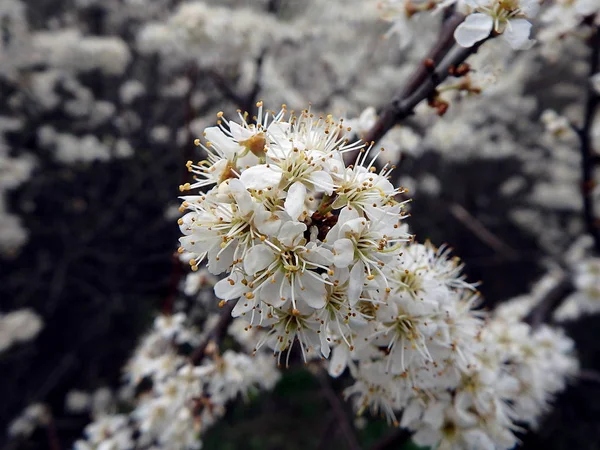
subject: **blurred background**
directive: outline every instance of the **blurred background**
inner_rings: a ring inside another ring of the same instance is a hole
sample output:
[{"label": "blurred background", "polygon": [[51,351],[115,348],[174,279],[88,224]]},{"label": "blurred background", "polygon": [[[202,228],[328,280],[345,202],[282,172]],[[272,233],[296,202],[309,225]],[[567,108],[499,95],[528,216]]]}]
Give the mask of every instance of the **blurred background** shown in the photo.
[{"label": "blurred background", "polygon": [[[189,269],[176,258],[179,185],[187,180],[186,160],[202,157],[193,141],[206,126],[214,125],[219,110],[233,117],[237,108],[252,111],[258,99],[276,111],[283,102],[295,109],[307,107],[355,120],[358,130],[365,107],[380,107],[399,89],[434,41],[440,16],[420,17],[417,39],[413,30],[390,36],[376,1],[281,0],[181,2],[174,0],[0,0],[0,313],[26,309],[35,316],[23,320],[23,342],[7,342],[0,325],[0,447],[8,449],[69,449],[90,420],[89,410],[77,410],[66,400],[81,390],[101,402],[103,397],[117,394],[122,367],[158,311],[193,310],[197,294],[186,295],[182,288]],[[548,107],[581,122],[589,50],[582,40],[572,39],[553,52],[544,48],[518,54],[492,41],[477,54],[472,65],[493,81],[483,94],[454,96],[448,113],[440,118],[424,104],[407,122],[392,130],[385,144],[390,160],[397,161],[396,181],[410,189],[411,202],[409,223],[418,240],[450,245],[463,261],[469,281],[480,281],[486,308],[528,292],[542,275],[559,263],[584,230],[579,185],[579,154],[572,140],[550,134],[540,118]],[[301,366],[286,370],[274,391],[235,403],[222,421],[204,435],[204,449],[341,449],[348,448],[319,381]],[[591,375],[563,393],[536,432],[524,435],[522,449],[600,449],[600,380],[592,376],[600,367],[599,318],[592,316],[567,324],[566,331],[576,342],[582,365]],[[42,404],[50,411],[51,421],[20,434],[9,433],[11,422],[32,404]],[[363,448],[370,448],[393,431],[381,420],[352,419]],[[333,388],[339,392],[348,382],[343,378],[334,381]]]}]

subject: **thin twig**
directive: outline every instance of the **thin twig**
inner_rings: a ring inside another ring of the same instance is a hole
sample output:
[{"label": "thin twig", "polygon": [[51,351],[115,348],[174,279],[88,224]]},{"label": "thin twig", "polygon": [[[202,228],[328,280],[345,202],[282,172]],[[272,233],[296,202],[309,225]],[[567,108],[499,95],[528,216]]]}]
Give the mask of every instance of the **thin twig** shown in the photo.
[{"label": "thin twig", "polygon": [[48,445],[51,450],[61,450],[61,446],[54,419],[54,418],[51,414],[47,426],[46,425],[47,433]]},{"label": "thin twig", "polygon": [[464,20],[465,16],[459,13],[453,13],[443,22],[436,42],[432,47],[423,61],[415,70],[401,93],[400,97],[407,97],[419,87],[428,77],[431,73],[431,69],[428,63],[433,63],[434,67],[440,64],[452,47],[454,43],[454,32],[460,23]]},{"label": "thin twig", "polygon": [[[588,79],[588,85],[586,93],[585,112],[584,120],[582,128],[577,131],[580,139],[581,163],[582,180],[580,190],[583,199],[584,217],[587,231],[593,238],[595,251],[600,254],[600,224],[595,214],[594,201],[591,194],[595,186],[593,175],[594,162],[597,157],[594,153],[592,146],[591,132],[598,107],[600,103],[600,96],[595,90]],[[589,38],[588,45],[590,49],[589,77],[597,73],[600,67],[600,27],[595,26],[593,35]]]},{"label": "thin twig", "polygon": [[433,96],[438,85],[442,83],[449,75],[452,67],[457,67],[461,64],[471,55],[477,51],[479,47],[485,41],[481,41],[472,47],[466,48],[455,46],[445,59],[438,65],[437,65],[414,91],[407,95],[402,94],[394,98],[390,104],[384,108],[377,121],[373,126],[366,134],[363,139],[367,143],[377,142],[394,126],[402,120],[412,114],[414,109],[420,102]]},{"label": "thin twig", "polygon": [[318,367],[315,374],[322,388],[323,393],[330,405],[336,417],[337,421],[346,440],[347,446],[350,450],[360,450],[360,446],[354,430],[353,426],[342,401],[331,385],[328,374],[320,367]]},{"label": "thin twig", "polygon": [[493,249],[502,254],[506,257],[511,259],[515,259],[519,256],[517,251],[501,240],[494,234],[480,221],[461,205],[453,202],[449,207],[451,214],[471,231],[483,242]]},{"label": "thin twig", "polygon": [[317,447],[317,450],[325,450],[330,448],[330,443],[335,436],[338,430],[337,425],[337,419],[334,414],[330,414],[330,415],[327,421],[327,424],[321,436],[320,442]]},{"label": "thin twig", "polygon": [[588,369],[581,369],[578,374],[578,378],[582,381],[600,385],[600,373],[594,370]]}]

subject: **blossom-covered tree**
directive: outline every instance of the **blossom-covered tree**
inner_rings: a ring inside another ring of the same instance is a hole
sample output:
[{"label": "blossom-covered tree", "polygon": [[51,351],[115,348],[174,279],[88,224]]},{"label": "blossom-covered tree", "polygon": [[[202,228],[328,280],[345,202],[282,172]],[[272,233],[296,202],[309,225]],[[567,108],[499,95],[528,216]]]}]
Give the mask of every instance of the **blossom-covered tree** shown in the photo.
[{"label": "blossom-covered tree", "polygon": [[[38,12],[22,0],[6,0],[0,7],[0,252],[14,267],[3,289],[13,300],[0,314],[0,352],[8,358],[59,326],[55,304],[67,296],[68,265],[95,258],[104,262],[130,254],[127,265],[140,268],[125,284],[136,285],[151,242],[167,242],[157,257],[171,270],[160,311],[122,368],[121,380],[109,389],[74,385],[64,397],[64,412],[90,417],[73,444],[78,449],[198,449],[235,403],[269,392],[296,367],[305,367],[318,381],[349,448],[362,448],[351,414],[372,422],[381,416],[394,431],[378,440],[373,448],[399,448],[407,442],[434,449],[512,449],[542,431],[558,394],[579,381],[599,382],[593,365],[569,332],[571,323],[600,310],[600,198],[597,186],[600,140],[600,4],[594,1],[478,0],[225,1],[111,0],[47,1]],[[24,399],[7,429],[9,445],[25,445],[37,429],[46,429],[50,447],[61,448],[60,414],[44,389]],[[93,178],[88,194],[67,203],[75,215],[90,216],[90,225],[72,231],[45,231],[48,218],[62,215],[45,209],[46,182]],[[49,288],[28,287],[17,275],[30,255],[57,255],[53,247],[44,247],[51,240],[72,241],[63,266],[51,271]],[[514,291],[511,271],[477,270],[476,258],[454,256],[471,247],[456,245],[448,217],[497,257],[527,273]],[[147,211],[123,239],[118,223],[128,223],[129,205],[150,189]],[[105,209],[95,186],[109,184],[121,169],[128,184]],[[115,235],[116,253],[89,251],[96,239]],[[104,296],[75,276],[83,304]],[[516,230],[527,237],[535,253],[519,247]],[[511,224],[501,238],[492,230],[500,219]],[[181,194],[152,188],[165,180]],[[40,289],[47,293],[47,303],[31,300]],[[116,271],[104,283],[129,276]],[[485,288],[493,281],[504,289]],[[179,237],[169,227],[177,221]]]}]

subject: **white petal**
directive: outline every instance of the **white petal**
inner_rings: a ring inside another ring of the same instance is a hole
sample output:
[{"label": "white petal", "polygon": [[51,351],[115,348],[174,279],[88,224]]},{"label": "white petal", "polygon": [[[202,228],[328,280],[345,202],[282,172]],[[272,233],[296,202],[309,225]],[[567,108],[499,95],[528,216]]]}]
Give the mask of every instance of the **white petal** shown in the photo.
[{"label": "white petal", "polygon": [[351,305],[356,304],[362,292],[364,281],[364,265],[362,261],[358,261],[353,267],[350,272],[350,279],[348,289],[348,299]]},{"label": "white petal", "polygon": [[229,184],[230,190],[234,197],[237,205],[240,211],[244,216],[252,212],[254,208],[254,203],[250,194],[246,189],[244,185],[240,180],[236,179],[230,179]]},{"label": "white petal", "polygon": [[267,245],[259,244],[249,249],[244,258],[244,269],[247,274],[254,275],[258,272],[268,267],[274,260],[274,253]]},{"label": "white petal", "polygon": [[540,0],[521,0],[520,3],[519,8],[522,13],[529,18],[533,18],[538,14],[540,7]]},{"label": "white petal", "polygon": [[326,299],[327,295],[325,285],[322,281],[318,280],[310,275],[304,274],[299,281],[296,291],[306,304],[312,308],[316,309],[320,309],[324,307],[326,303]]},{"label": "white petal", "polygon": [[279,231],[278,239],[283,245],[289,248],[294,247],[297,243],[297,238],[301,236],[307,228],[304,223],[294,222],[285,222]]},{"label": "white petal", "polygon": [[282,177],[282,172],[266,165],[257,165],[244,170],[239,178],[247,189],[264,189],[278,185]]},{"label": "white petal", "polygon": [[307,191],[303,183],[299,182],[295,182],[289,189],[287,195],[284,205],[285,211],[289,214],[292,219],[297,220],[302,213],[304,209],[304,204]]},{"label": "white petal", "polygon": [[[225,278],[216,283],[214,289],[215,295],[219,298],[224,300],[228,300],[237,298],[243,295],[248,289],[240,282],[243,276],[237,272],[231,275],[227,278]],[[232,286],[231,281],[233,281],[233,285]]]},{"label": "white petal", "polygon": [[334,244],[335,256],[334,254],[333,260],[336,267],[340,268],[344,268],[349,266],[354,260],[354,254],[355,250],[354,245],[351,240],[347,239],[338,239]]},{"label": "white petal", "polygon": [[323,171],[318,171],[313,173],[308,177],[310,181],[314,184],[317,191],[321,191],[331,195],[335,186],[331,177],[327,172]]},{"label": "white petal", "polygon": [[228,270],[233,262],[233,257],[236,247],[235,243],[231,244],[224,250],[221,249],[220,246],[214,246],[209,250],[208,255],[208,262],[207,267],[210,273],[217,275]]},{"label": "white petal", "polygon": [[248,129],[243,127],[236,123],[231,120],[228,125],[232,136],[236,141],[243,141],[248,139],[252,137],[254,133]]},{"label": "white petal", "polygon": [[254,219],[254,224],[259,232],[266,235],[271,236],[276,235],[281,225],[281,220],[278,215],[260,207],[256,209]]},{"label": "white petal", "polygon": [[255,303],[245,298],[240,298],[237,302],[231,313],[232,317],[238,317],[250,311],[255,305]]},{"label": "white petal", "polygon": [[533,43],[529,38],[532,25],[531,23],[524,19],[512,19],[514,20],[509,20],[503,34],[503,38],[512,48],[516,50],[529,48]]},{"label": "white petal", "polygon": [[475,13],[466,17],[466,18],[457,28],[454,33],[454,37],[457,43],[463,47],[471,47],[476,43],[488,37],[492,31],[493,25],[493,21],[492,17],[481,13]]},{"label": "white petal", "polygon": [[347,347],[343,345],[338,345],[333,349],[331,358],[328,369],[329,375],[335,378],[339,377],[344,371],[347,365],[349,353]]},{"label": "white petal", "polygon": [[216,127],[209,127],[204,130],[204,135],[206,140],[213,146],[221,152],[229,160],[233,159],[234,154],[241,152],[244,149],[238,144],[226,135],[223,132],[220,128],[215,126]]}]

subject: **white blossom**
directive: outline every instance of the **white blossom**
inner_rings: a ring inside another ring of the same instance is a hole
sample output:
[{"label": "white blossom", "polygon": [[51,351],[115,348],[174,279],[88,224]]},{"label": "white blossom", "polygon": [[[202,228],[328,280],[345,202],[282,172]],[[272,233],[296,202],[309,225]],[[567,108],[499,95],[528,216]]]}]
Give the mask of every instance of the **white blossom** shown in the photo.
[{"label": "white blossom", "polygon": [[527,19],[534,18],[539,9],[539,0],[513,0],[509,1],[491,0],[468,0],[464,2],[473,10],[457,28],[454,34],[457,43],[464,47],[470,47],[487,38],[493,31],[502,35],[503,39],[514,49],[525,49],[530,47],[534,42],[529,40],[531,24]]}]

